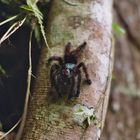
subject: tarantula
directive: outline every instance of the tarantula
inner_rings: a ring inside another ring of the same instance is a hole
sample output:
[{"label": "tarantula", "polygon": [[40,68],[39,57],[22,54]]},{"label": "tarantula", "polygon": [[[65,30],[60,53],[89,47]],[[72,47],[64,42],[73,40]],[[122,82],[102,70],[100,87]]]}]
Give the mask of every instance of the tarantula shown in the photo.
[{"label": "tarantula", "polygon": [[89,75],[87,71],[87,69],[84,63],[82,62],[81,61],[78,65],[78,59],[80,58],[81,54],[85,48],[85,47],[87,43],[85,42],[77,47],[76,49],[71,51],[72,46],[70,42],[69,41],[65,47],[64,56],[63,58],[58,56],[51,56],[48,60],[49,64],[52,61],[57,61],[60,63],[58,64],[54,64],[51,66],[50,75],[51,86],[54,87],[57,92],[59,97],[62,97],[62,94],[64,94],[64,92],[69,91],[68,99],[70,99],[75,96],[75,97],[79,97],[80,93],[81,77],[81,72],[80,68],[82,67],[83,70],[85,74],[86,79],[86,83],[90,85],[92,83],[89,77]]}]

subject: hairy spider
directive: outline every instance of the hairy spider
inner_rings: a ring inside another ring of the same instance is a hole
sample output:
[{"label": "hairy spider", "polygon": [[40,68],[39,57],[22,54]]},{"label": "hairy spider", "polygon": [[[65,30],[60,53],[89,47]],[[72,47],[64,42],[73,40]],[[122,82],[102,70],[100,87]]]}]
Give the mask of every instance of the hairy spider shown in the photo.
[{"label": "hairy spider", "polygon": [[71,51],[72,46],[70,42],[69,41],[65,47],[64,56],[63,58],[58,56],[51,56],[48,60],[49,64],[52,61],[57,61],[60,63],[58,64],[54,64],[51,66],[50,75],[51,84],[56,90],[59,96],[62,97],[62,94],[67,91],[69,91],[69,94],[68,99],[70,99],[75,96],[75,97],[79,97],[80,93],[81,77],[81,72],[80,68],[82,67],[83,70],[85,74],[86,79],[86,83],[90,85],[92,83],[89,77],[89,75],[87,71],[87,69],[84,63],[82,62],[81,61],[78,65],[78,59],[80,58],[81,54],[85,48],[85,47],[87,43],[85,42],[77,47],[76,49]]}]

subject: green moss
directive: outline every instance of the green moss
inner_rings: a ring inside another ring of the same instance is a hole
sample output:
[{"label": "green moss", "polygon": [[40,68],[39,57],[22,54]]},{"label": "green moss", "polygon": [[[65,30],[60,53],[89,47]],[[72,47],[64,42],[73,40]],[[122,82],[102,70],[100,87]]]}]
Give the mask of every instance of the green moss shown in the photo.
[{"label": "green moss", "polygon": [[66,126],[65,122],[61,121],[62,122],[59,122],[58,128],[61,129],[65,128],[67,125]]},{"label": "green moss", "polygon": [[67,29],[68,24],[66,20],[67,19],[71,16],[72,13],[66,12],[68,10],[63,6],[67,6],[66,5],[63,1],[59,0],[57,2],[56,0],[54,4],[57,6],[54,8],[52,8],[51,12],[52,14],[50,15],[52,15],[49,20],[49,24],[52,24],[47,26],[50,27],[48,33],[48,43],[49,43],[51,47],[55,47],[57,45],[62,44],[66,44],[68,41],[73,40],[74,40],[74,36],[73,35],[69,29]]},{"label": "green moss", "polygon": [[48,121],[51,123],[59,120],[60,116],[58,112],[50,112],[49,114]]},{"label": "green moss", "polygon": [[64,28],[60,25],[53,25],[51,28],[51,34],[50,39],[52,46],[55,46],[57,44],[64,44],[70,40],[74,39],[73,34],[70,32],[62,29]]}]

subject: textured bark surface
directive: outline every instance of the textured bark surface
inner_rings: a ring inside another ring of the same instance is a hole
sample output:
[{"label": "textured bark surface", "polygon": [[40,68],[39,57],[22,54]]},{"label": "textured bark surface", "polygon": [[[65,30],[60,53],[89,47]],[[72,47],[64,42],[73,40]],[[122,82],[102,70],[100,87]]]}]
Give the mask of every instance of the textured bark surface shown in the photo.
[{"label": "textured bark surface", "polygon": [[126,0],[118,1],[116,0],[114,6],[115,19],[116,19],[126,31],[125,35],[120,37],[116,36],[116,52],[114,73],[116,78],[115,79],[113,83],[113,85],[111,93],[111,100],[108,113],[107,116],[106,123],[103,135],[101,139],[104,140],[140,140],[140,86],[139,88],[140,82],[140,39],[139,41],[140,35],[140,28],[139,24],[140,20],[140,8],[139,10],[140,5],[139,0]]},{"label": "textured bark surface", "polygon": [[[79,104],[84,105],[88,107],[92,107],[97,109],[96,114],[99,120],[101,120],[101,126],[103,127],[105,117],[107,108],[109,93],[112,69],[113,59],[113,52],[111,38],[112,38],[111,31],[112,18],[111,13],[111,0],[95,0],[97,1],[89,0],[72,0],[73,4],[68,3],[62,0],[52,0],[51,4],[52,6],[50,11],[48,31],[48,41],[51,48],[51,52],[49,54],[46,47],[42,48],[41,56],[38,68],[38,74],[36,80],[34,91],[31,101],[29,106],[27,119],[26,124],[23,135],[23,140],[78,140],[82,139],[87,140],[97,140],[98,138],[97,134],[98,130],[95,125],[90,125],[86,130],[82,127],[76,124],[73,120],[73,116],[72,109],[74,105]],[[89,74],[92,80],[92,85],[88,85],[82,84],[80,97],[74,100],[67,102],[65,98],[61,99],[57,99],[56,93],[50,91],[49,72],[50,66],[49,68],[48,64],[46,68],[46,61],[50,55],[54,55],[54,54],[59,56],[63,55],[64,45],[69,41],[71,41],[74,47],[86,41],[88,45],[81,59],[81,61],[85,62],[88,68]]]}]

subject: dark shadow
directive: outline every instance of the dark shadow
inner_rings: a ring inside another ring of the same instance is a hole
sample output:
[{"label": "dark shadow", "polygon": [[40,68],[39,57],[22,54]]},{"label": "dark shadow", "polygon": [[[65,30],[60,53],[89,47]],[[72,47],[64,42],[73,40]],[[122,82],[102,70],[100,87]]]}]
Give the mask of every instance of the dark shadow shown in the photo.
[{"label": "dark shadow", "polygon": [[[0,64],[2,67],[6,72],[6,76],[1,76],[0,79],[0,120],[2,124],[3,128],[4,131],[8,131],[18,120],[20,117],[22,113],[26,91],[27,78],[28,62],[28,46],[30,30],[28,27],[23,27],[16,32],[7,40],[3,43],[1,44],[0,51]],[[33,36],[32,45],[32,59],[33,75],[36,75],[36,67],[38,63],[38,61],[40,50],[34,37]],[[3,33],[8,27],[5,26],[4,28],[0,28],[1,33]],[[33,77],[32,81],[34,81]],[[32,83],[33,86],[33,82]]]}]

